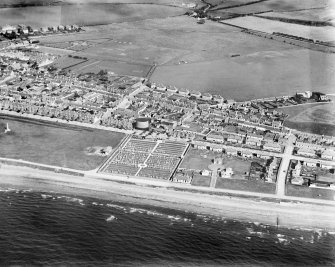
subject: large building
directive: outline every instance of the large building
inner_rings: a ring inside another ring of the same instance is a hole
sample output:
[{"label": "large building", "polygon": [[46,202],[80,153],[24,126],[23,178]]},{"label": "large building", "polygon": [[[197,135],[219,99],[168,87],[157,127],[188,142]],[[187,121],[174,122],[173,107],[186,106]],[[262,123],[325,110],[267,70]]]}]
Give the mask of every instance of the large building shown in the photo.
[{"label": "large building", "polygon": [[150,123],[151,119],[149,118],[137,118],[135,124],[135,128],[141,130],[148,130],[150,126]]}]

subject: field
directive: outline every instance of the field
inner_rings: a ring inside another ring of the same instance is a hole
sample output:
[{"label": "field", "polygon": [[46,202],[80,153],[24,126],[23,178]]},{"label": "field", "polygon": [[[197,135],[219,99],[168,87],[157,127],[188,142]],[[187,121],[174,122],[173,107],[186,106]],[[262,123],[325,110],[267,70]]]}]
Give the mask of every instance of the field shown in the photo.
[{"label": "field", "polygon": [[60,68],[68,68],[75,65],[80,64],[86,61],[87,60],[81,59],[77,59],[72,57],[64,56],[56,60],[53,64],[55,67]]},{"label": "field", "polygon": [[226,11],[234,13],[243,14],[255,13],[269,11],[289,11],[306,9],[319,8],[323,8],[328,7],[330,0],[269,0],[244,6],[232,8],[227,9]]},{"label": "field", "polygon": [[330,10],[325,8],[321,8],[319,9],[314,9],[313,11],[309,10],[304,10],[292,11],[286,12],[288,11],[282,12],[269,12],[261,14],[258,16],[262,16],[278,18],[297,19],[303,20],[318,21],[329,21],[333,19],[335,19],[334,13]]},{"label": "field", "polygon": [[265,32],[270,34],[274,32],[278,32],[286,34],[304,38],[317,40],[326,42],[335,40],[335,28],[331,26],[319,27],[313,27],[302,25],[295,24],[278,21],[270,20],[262,18],[250,16],[246,16],[227,20],[225,22],[236,26],[250,29]]},{"label": "field", "polygon": [[301,197],[319,199],[334,200],[335,198],[335,191],[333,190],[318,188],[311,188],[303,186],[296,186],[288,184],[286,186],[286,195],[290,196]]},{"label": "field", "polygon": [[211,151],[205,150],[200,150],[192,148],[190,148],[184,158],[179,168],[183,168],[193,170],[205,170],[205,169],[209,170],[208,165],[212,164],[212,160],[216,157],[222,155],[222,153],[216,153]]},{"label": "field", "polygon": [[317,134],[335,136],[335,103],[328,103],[324,104],[318,103],[317,104],[294,106],[279,109],[290,116],[285,120],[284,125],[291,128],[303,131],[305,131]]},{"label": "field", "polygon": [[216,185],[216,188],[225,189],[237,190],[246,191],[275,194],[276,185],[273,183],[268,183],[260,181],[239,180],[230,179],[218,178]]},{"label": "field", "polygon": [[210,176],[194,175],[193,179],[192,180],[191,184],[195,186],[201,186],[208,187],[210,186],[211,178]]},{"label": "field", "polygon": [[[316,90],[327,93],[335,92],[334,85],[335,80],[333,67],[335,60],[335,55],[312,51],[285,43],[262,38],[241,32],[238,28],[211,21],[207,21],[202,25],[197,24],[194,18],[183,16],[169,17],[180,13],[180,9],[174,10],[161,10],[155,5],[129,5],[112,10],[111,19],[115,17],[115,23],[93,27],[85,27],[85,32],[55,36],[41,37],[41,51],[67,56],[68,54],[88,58],[88,61],[74,66],[72,70],[78,73],[95,72],[105,69],[121,75],[128,75],[140,77],[146,76],[153,65],[157,65],[151,77],[151,81],[215,94],[219,94],[228,99],[244,100],[267,97],[282,95],[291,95],[297,91]],[[108,6],[105,11],[100,5],[92,16],[97,12],[107,12]],[[129,20],[120,22],[117,16],[128,17],[129,13]],[[134,6],[139,7],[138,12],[134,12]],[[84,14],[88,10],[83,10],[77,14]],[[79,44],[73,46],[74,41]],[[103,22],[105,16],[101,16]]]},{"label": "field", "polygon": [[20,159],[37,163],[45,164],[82,170],[90,170],[98,167],[106,157],[86,154],[85,151],[88,147],[105,147],[109,146],[116,147],[125,135],[123,134],[100,130],[85,129],[63,125],[52,125],[36,122],[30,122],[4,118],[0,118],[0,123],[8,123],[12,131],[11,134],[4,135],[0,135],[0,157],[5,157],[15,159]]},{"label": "field", "polygon": [[332,65],[335,60],[335,55],[326,54],[301,48],[284,43],[247,34],[234,27],[210,21],[202,25],[197,24],[194,18],[181,16],[161,19],[156,19],[119,23],[94,27],[87,27],[85,32],[77,34],[69,34],[60,36],[40,37],[41,43],[49,46],[53,44],[80,42],[96,43],[77,52],[69,50],[59,49],[70,54],[89,58],[88,62],[74,66],[73,70],[79,73],[88,72],[96,72],[103,68],[122,75],[145,76],[153,64],[158,64],[150,80],[169,85],[222,95],[226,98],[241,100],[275,96],[292,94],[298,91],[313,90],[317,87],[320,92],[334,92],[334,78]]}]

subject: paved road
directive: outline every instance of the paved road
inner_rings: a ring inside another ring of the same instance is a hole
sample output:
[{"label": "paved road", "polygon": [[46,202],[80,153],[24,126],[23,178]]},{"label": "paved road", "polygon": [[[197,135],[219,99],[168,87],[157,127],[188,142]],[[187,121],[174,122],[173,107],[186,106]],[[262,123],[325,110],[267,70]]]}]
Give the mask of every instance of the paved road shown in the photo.
[{"label": "paved road", "polygon": [[277,197],[281,197],[285,195],[285,185],[287,173],[294,148],[295,137],[291,134],[286,145],[283,155],[282,153],[282,159],[280,165],[277,176],[276,193]]}]

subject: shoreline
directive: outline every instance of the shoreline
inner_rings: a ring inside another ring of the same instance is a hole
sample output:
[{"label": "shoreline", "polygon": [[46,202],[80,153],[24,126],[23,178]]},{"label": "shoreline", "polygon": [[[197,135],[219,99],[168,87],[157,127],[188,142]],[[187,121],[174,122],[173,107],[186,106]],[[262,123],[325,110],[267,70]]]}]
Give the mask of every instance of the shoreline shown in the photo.
[{"label": "shoreline", "polygon": [[230,195],[214,195],[198,192],[189,192],[175,189],[171,187],[157,186],[143,184],[124,181],[125,182],[95,177],[88,175],[81,177],[33,169],[25,167],[11,166],[2,164],[0,170],[0,186],[10,187],[19,190],[30,190],[38,192],[46,192],[79,196],[88,197],[116,202],[122,202],[139,205],[146,205],[157,207],[191,212],[199,214],[223,217],[228,219],[246,222],[255,222],[275,226],[279,221],[279,227],[294,228],[323,229],[327,231],[335,230],[335,206],[323,206],[312,204],[283,202],[279,203]]}]

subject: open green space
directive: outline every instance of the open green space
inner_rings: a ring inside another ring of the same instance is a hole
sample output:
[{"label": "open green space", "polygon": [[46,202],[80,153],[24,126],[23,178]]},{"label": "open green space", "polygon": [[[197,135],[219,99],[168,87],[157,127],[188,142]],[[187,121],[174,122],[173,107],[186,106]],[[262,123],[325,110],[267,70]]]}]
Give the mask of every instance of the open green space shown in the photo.
[{"label": "open green space", "polygon": [[274,183],[270,183],[259,181],[239,180],[232,179],[218,178],[217,181],[215,188],[237,190],[243,191],[256,192],[263,193],[274,194],[276,189],[276,185]]},{"label": "open green space", "polygon": [[280,108],[279,110],[286,114],[290,115],[284,122],[284,126],[302,131],[306,131],[312,133],[324,135],[335,135],[335,103],[317,103],[313,104],[309,104]]},{"label": "open green space", "polygon": [[7,134],[0,134],[0,157],[15,159],[20,159],[37,163],[71,168],[79,170],[91,170],[97,168],[107,157],[87,153],[87,149],[94,147],[105,147],[109,146],[114,148],[120,143],[125,134],[108,131],[76,127],[70,125],[60,124],[52,124],[35,121],[30,121],[5,117],[0,117],[0,123],[3,127],[8,122],[11,132]]},{"label": "open green space", "polygon": [[321,199],[330,200],[334,200],[335,198],[335,191],[333,190],[318,188],[314,188],[303,186],[299,186],[288,184],[286,186],[286,195],[291,196],[308,198]]},{"label": "open green space", "polygon": [[193,179],[192,180],[191,184],[195,186],[200,186],[209,187],[210,185],[211,177],[209,176],[194,175]]},{"label": "open green space", "polygon": [[212,160],[216,157],[222,155],[222,153],[217,153],[212,151],[206,150],[200,150],[192,148],[190,148],[184,158],[179,168],[184,168],[188,170],[209,170],[208,165],[212,164]]}]

